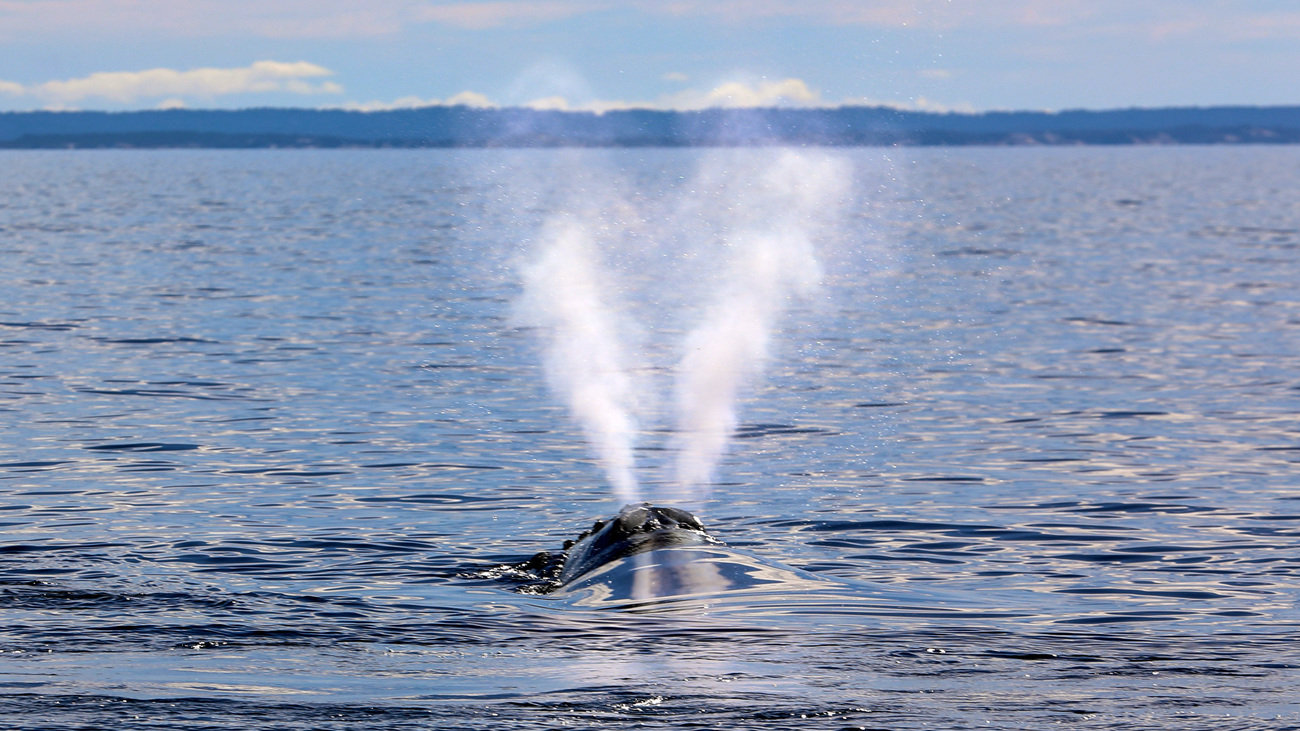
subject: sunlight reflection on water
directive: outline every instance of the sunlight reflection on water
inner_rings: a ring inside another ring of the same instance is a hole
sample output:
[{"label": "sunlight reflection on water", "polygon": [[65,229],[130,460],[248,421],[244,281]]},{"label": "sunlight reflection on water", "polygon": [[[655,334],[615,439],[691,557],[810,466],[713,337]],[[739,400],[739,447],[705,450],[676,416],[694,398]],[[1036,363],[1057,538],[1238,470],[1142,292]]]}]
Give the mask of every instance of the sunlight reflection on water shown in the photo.
[{"label": "sunlight reflection on water", "polygon": [[[510,323],[524,245],[574,182],[556,172],[581,165],[594,186],[605,172],[650,211],[694,168],[698,151],[326,151],[5,153],[0,190],[0,408],[6,431],[0,458],[0,657],[6,718],[111,726],[141,712],[173,727],[247,728],[270,719],[288,728],[375,727],[452,721],[464,728],[634,722],[673,728],[702,717],[725,725],[945,727],[982,719],[1005,729],[1100,717],[1117,728],[1189,723],[1266,729],[1296,718],[1297,501],[1300,154],[1294,147],[1290,148],[843,150],[856,173],[843,227],[821,243],[824,291],[789,310],[765,377],[741,403],[741,423],[700,518],[735,552],[717,557],[717,571],[776,572],[781,585],[612,612],[604,599],[531,598],[464,575],[552,548],[618,507],[564,408],[548,397],[531,336]],[[639,347],[659,385],[710,286],[711,255],[683,236],[641,248],[656,229],[644,222],[625,250],[608,252],[630,305],[649,313]],[[637,458],[651,487],[669,485],[673,439],[661,404],[639,433]]]}]

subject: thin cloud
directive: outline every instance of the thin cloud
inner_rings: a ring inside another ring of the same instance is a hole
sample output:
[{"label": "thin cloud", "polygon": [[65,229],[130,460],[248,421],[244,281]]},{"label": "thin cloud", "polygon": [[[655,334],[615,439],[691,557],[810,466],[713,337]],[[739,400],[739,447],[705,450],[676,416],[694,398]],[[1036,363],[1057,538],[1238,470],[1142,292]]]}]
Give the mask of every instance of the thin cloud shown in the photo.
[{"label": "thin cloud", "polygon": [[1293,40],[1300,39],[1300,12],[1279,12],[1281,13],[1263,14],[1248,17],[1234,27],[1229,30],[1229,37],[1242,41],[1284,38]]},{"label": "thin cloud", "polygon": [[1016,25],[1034,27],[1050,27],[1076,25],[1104,11],[1100,6],[1105,2],[1086,2],[1082,0],[1013,0],[1003,4],[1002,8],[993,10],[995,14]]},{"label": "thin cloud", "polygon": [[486,2],[462,2],[424,7],[417,12],[415,17],[419,20],[435,22],[467,30],[483,30],[503,26],[552,21],[583,14],[592,9],[591,4],[555,1],[490,0]]},{"label": "thin cloud", "polygon": [[1294,10],[1264,11],[1219,0],[1152,0],[1146,3],[1134,3],[1130,0],[982,0],[978,4],[951,0],[717,0],[630,0],[632,7],[647,15],[667,15],[681,19],[701,18],[740,26],[764,22],[776,22],[839,26],[851,25],[881,28],[950,31],[1004,31],[1015,28],[1031,31],[1054,30],[1084,37],[1126,35],[1158,41],[1171,37],[1213,32],[1219,39],[1246,40],[1273,38],[1296,38],[1300,29],[1300,13]]},{"label": "thin cloud", "polygon": [[799,21],[828,25],[865,25],[883,27],[948,27],[959,20],[987,18],[989,23],[1005,22],[1025,5],[1036,7],[1046,0],[991,0],[977,12],[947,0],[643,0],[465,0],[446,2],[423,0],[375,0],[362,6],[348,0],[316,0],[309,4],[294,0],[191,0],[168,4],[126,0],[0,0],[0,38],[77,33],[129,32],[134,35],[162,33],[181,37],[215,37],[246,34],[282,39],[374,37],[399,34],[412,27],[433,22],[465,31],[524,26],[598,13],[628,13],[646,16],[711,19],[739,25],[775,21]]},{"label": "thin cloud", "polygon": [[1175,38],[1199,32],[1205,28],[1205,23],[1202,19],[1184,18],[1156,24],[1147,28],[1147,35],[1152,40],[1158,42],[1171,38]]},{"label": "thin cloud", "polygon": [[952,31],[1058,30],[1080,35],[1127,33],[1147,38],[1212,31],[1227,39],[1296,38],[1296,11],[1289,9],[1266,11],[1224,0],[1151,0],[1143,4],[1125,0],[982,0],[978,3],[949,0],[440,0],[375,0],[363,5],[347,0],[191,0],[174,3],[147,2],[143,0],[0,0],[0,40],[41,38],[49,40],[128,33],[135,39],[161,34],[171,37],[220,37],[250,35],[282,39],[368,38],[399,35],[418,26],[434,23],[461,30],[520,27],[598,13],[676,18],[686,22],[722,22],[736,26],[773,23]]},{"label": "thin cloud", "polygon": [[1052,29],[1080,37],[1096,36],[1127,37],[1157,42],[1203,35],[1219,41],[1243,41],[1282,38],[1293,40],[1300,36],[1300,12],[1292,10],[1261,11],[1242,3],[1233,4],[1216,0],[1155,0],[1145,3],[1134,3],[1129,0],[991,0],[980,6],[978,13],[968,12],[961,19],[964,28],[1017,26],[1032,29]]},{"label": "thin cloud", "polygon": [[133,38],[162,33],[174,37],[215,37],[250,34],[280,38],[364,37],[398,32],[409,17],[409,10],[418,4],[413,0],[380,2],[361,8],[345,0],[317,0],[310,4],[292,0],[187,0],[173,3],[143,2],[139,0],[41,0],[34,2],[0,0],[0,38],[59,37],[68,34],[99,36],[104,34],[129,32]]},{"label": "thin cloud", "polygon": [[746,24],[756,21],[778,19],[798,19],[828,25],[861,25],[896,28],[913,27],[949,27],[955,18],[965,14],[946,0],[878,0],[871,2],[856,0],[672,0],[665,2],[644,0],[636,4],[643,12],[681,17],[711,17],[735,24]]},{"label": "thin cloud", "polygon": [[274,61],[258,61],[247,67],[233,68],[204,68],[181,71],[165,68],[158,68],[135,72],[98,72],[82,78],[53,81],[27,86],[10,82],[0,82],[0,92],[33,96],[53,105],[65,105],[96,97],[123,104],[159,97],[178,99],[189,97],[206,99],[235,94],[284,92],[305,95],[342,93],[342,87],[332,81],[310,82],[305,79],[316,79],[334,74],[329,69],[306,62],[287,63]]},{"label": "thin cloud", "polygon": [[364,9],[351,10],[320,15],[305,15],[286,14],[263,17],[254,17],[247,20],[249,28],[255,34],[278,39],[318,39],[373,37],[397,34],[402,30],[404,17],[402,13],[387,11],[383,8],[369,7]]}]

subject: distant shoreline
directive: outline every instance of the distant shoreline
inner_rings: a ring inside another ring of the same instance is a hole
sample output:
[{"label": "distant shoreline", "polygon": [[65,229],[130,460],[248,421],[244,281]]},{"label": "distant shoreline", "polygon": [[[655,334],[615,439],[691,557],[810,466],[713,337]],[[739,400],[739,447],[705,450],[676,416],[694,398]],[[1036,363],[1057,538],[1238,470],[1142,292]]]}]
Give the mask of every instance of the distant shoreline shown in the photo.
[{"label": "distant shoreline", "polygon": [[611,148],[784,146],[857,147],[1160,145],[1300,144],[1300,107],[1229,107],[1138,109],[1098,111],[947,113],[919,112],[883,107],[844,107],[832,109],[716,109],[689,111],[622,110],[600,114],[515,108],[485,109],[453,106],[371,112],[302,109],[164,110],[130,112],[0,112],[0,149],[143,149],[392,148]]},{"label": "distant shoreline", "polygon": [[793,138],[729,141],[725,139],[681,141],[649,138],[591,141],[537,137],[516,137],[497,140],[448,141],[421,139],[354,139],[324,136],[269,134],[241,134],[179,131],[29,135],[0,142],[0,149],[29,150],[88,149],[442,149],[724,147],[783,146],[840,147],[1041,146],[1080,146],[1300,144],[1300,128],[1196,128],[1152,131],[1059,132],[968,135],[923,130],[918,133],[853,139],[809,139]]}]

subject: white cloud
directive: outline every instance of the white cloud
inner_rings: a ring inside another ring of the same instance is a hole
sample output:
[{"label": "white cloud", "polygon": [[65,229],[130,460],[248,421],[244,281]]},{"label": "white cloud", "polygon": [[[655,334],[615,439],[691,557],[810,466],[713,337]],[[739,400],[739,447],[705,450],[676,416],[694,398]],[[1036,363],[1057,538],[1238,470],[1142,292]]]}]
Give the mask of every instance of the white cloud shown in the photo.
[{"label": "white cloud", "polygon": [[[600,114],[628,109],[672,109],[676,111],[694,111],[698,109],[734,109],[768,107],[803,108],[859,107],[888,107],[933,112],[971,112],[975,110],[968,104],[948,105],[919,96],[903,101],[889,101],[861,98],[847,98],[834,101],[823,99],[821,94],[801,79],[787,78],[778,81],[763,80],[756,82],[728,81],[707,90],[687,90],[661,96],[653,101],[602,100],[574,101],[561,93],[527,101],[522,106],[540,111],[593,112]],[[347,105],[351,108],[369,110],[409,107],[427,107],[431,105],[466,104],[470,107],[496,108],[500,105],[475,92],[465,91],[447,100],[407,98],[385,104],[376,103]]]},{"label": "white cloud", "polygon": [[929,99],[923,96],[918,96],[902,101],[890,101],[864,97],[850,97],[842,99],[836,106],[850,106],[887,107],[901,110],[946,113],[950,112],[973,113],[978,111],[974,106],[968,103],[949,104]]},{"label": "white cloud", "polygon": [[[317,64],[262,61],[243,68],[182,71],[161,68],[138,72],[103,72],[82,78],[28,86],[0,80],[0,93],[34,96],[43,100],[48,108],[70,108],[69,104],[89,98],[101,98],[124,103],[158,97],[156,108],[164,109],[188,107],[187,98],[209,99],[223,95],[245,93],[286,92],[301,94],[341,93],[343,88],[332,82],[318,80],[333,73]],[[584,87],[528,100],[519,106],[539,110],[606,112],[631,109],[696,110],[712,108],[806,107],[821,108],[849,105],[878,106],[935,111],[970,110],[938,103],[919,97],[898,103],[865,98],[827,99],[800,78],[772,80],[726,81],[708,89],[688,89],[660,96],[652,101],[592,100]],[[332,107],[365,112],[440,106],[465,106],[477,108],[498,108],[502,105],[482,93],[466,90],[446,98],[402,97],[392,101],[350,102]],[[949,72],[932,69],[922,74],[940,78]]]},{"label": "white cloud", "polygon": [[444,99],[430,98],[426,99],[415,96],[402,97],[391,102],[374,101],[363,103],[351,103],[345,104],[340,108],[356,111],[384,111],[398,109],[410,109],[437,106],[465,106],[479,108],[494,108],[499,106],[483,94],[470,91],[464,91]]},{"label": "white cloud", "polygon": [[522,105],[528,108],[540,111],[573,111],[582,109],[586,107],[572,107],[564,96],[557,95],[532,100]]},{"label": "white cloud", "polygon": [[332,71],[318,65],[305,62],[288,63],[273,61],[258,61],[247,67],[231,68],[202,68],[185,71],[163,68],[158,68],[135,72],[97,72],[85,77],[26,86],[10,82],[0,82],[0,91],[33,96],[56,105],[72,103],[91,98],[105,99],[120,103],[131,103],[143,99],[162,97],[175,102],[184,97],[207,99],[231,94],[285,92],[305,95],[342,93],[342,87],[331,81],[312,83],[306,80],[333,75]]},{"label": "white cloud", "polygon": [[777,81],[762,80],[753,85],[740,82],[730,82],[724,83],[702,94],[694,91],[679,92],[662,100],[661,105],[677,109],[693,109],[719,107],[728,108],[788,106],[824,106],[819,94],[814,91],[801,79],[788,78]]},{"label": "white cloud", "polygon": [[721,84],[707,91],[690,90],[662,96],[654,102],[595,102],[579,107],[599,112],[621,109],[641,108],[675,110],[695,110],[709,108],[747,108],[770,107],[803,108],[831,108],[845,106],[879,106],[899,109],[944,112],[956,111],[973,112],[974,108],[968,104],[948,105],[921,96],[901,101],[856,97],[829,100],[801,79],[788,78],[777,81],[761,81],[755,84],[734,81]]},{"label": "white cloud", "polygon": [[[798,108],[827,108],[843,106],[883,106],[901,109],[935,111],[974,111],[970,105],[947,105],[921,97],[900,101],[885,101],[858,97],[841,99],[837,101],[828,100],[801,79],[787,78],[773,81],[761,80],[756,82],[734,81],[725,82],[707,90],[686,90],[661,96],[652,101],[600,100],[577,102],[562,94],[558,94],[534,99],[521,106],[539,110],[588,111],[598,113],[634,109],[646,109],[686,111],[713,108],[750,108],[773,107]],[[484,102],[473,106],[499,106],[476,94]]]},{"label": "white cloud", "polygon": [[826,101],[804,81],[795,77],[775,81],[761,80],[756,82],[728,81],[707,90],[689,89],[661,96],[653,101],[598,100],[574,104],[561,94],[529,102],[526,106],[537,109],[563,109],[601,112],[632,109],[695,110],[710,108],[803,107],[825,107],[834,105]]},{"label": "white cloud", "polygon": [[488,108],[496,107],[497,105],[484,95],[476,92],[464,91],[446,99],[443,103],[446,105],[461,105],[473,107]]}]

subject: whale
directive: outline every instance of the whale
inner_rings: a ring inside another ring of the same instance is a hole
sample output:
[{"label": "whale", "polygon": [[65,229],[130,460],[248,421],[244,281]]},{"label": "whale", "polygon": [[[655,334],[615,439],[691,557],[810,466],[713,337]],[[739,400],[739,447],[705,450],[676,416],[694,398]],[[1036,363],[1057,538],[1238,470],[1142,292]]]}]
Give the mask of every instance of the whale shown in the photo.
[{"label": "whale", "polygon": [[525,562],[503,566],[476,575],[480,578],[512,581],[518,593],[544,596],[577,608],[641,613],[744,618],[748,621],[765,621],[799,616],[825,624],[843,621],[857,626],[875,621],[1000,618],[1025,616],[1022,608],[994,610],[959,593],[904,583],[888,585],[807,571],[731,546],[713,535],[695,515],[685,509],[638,503],[625,505],[615,516],[595,522],[575,538],[564,542],[562,551],[541,551]]},{"label": "whale", "polygon": [[562,551],[540,551],[524,562],[495,567],[473,576],[517,582],[516,591],[527,594],[553,594],[582,583],[589,583],[598,577],[609,578],[616,567],[624,567],[632,557],[697,547],[725,548],[725,544],[712,535],[694,514],[679,508],[656,506],[645,502],[625,505],[617,514],[607,519],[597,520],[575,538],[564,541]]},{"label": "whale", "polygon": [[563,544],[563,551],[543,551],[524,562],[497,568],[479,577],[517,581],[518,593],[545,595],[579,606],[602,608],[664,607],[707,598],[734,601],[761,593],[771,596],[823,591],[834,584],[827,579],[735,549],[712,535],[695,515],[684,509],[641,503],[625,505],[615,516],[594,522],[591,527]]},{"label": "whale", "polygon": [[611,519],[597,522],[567,547],[567,553],[558,578],[560,586],[572,584],[578,579],[614,561],[649,552],[688,546],[723,546],[722,542],[710,535],[698,518],[685,510],[642,503],[626,505]]},{"label": "whale", "polygon": [[501,565],[462,576],[482,580],[513,583],[515,592],[555,599],[577,608],[658,614],[744,618],[748,621],[775,621],[780,618],[800,617],[823,624],[850,624],[857,627],[879,621],[884,626],[902,620],[988,620],[1035,616],[1042,604],[1041,594],[1024,597],[1009,595],[1005,606],[991,609],[987,599],[976,600],[965,593],[902,582],[888,584],[824,574],[792,567],[729,545],[713,535],[695,515],[683,509],[640,503],[625,505],[615,516],[597,521],[558,551],[541,551],[522,563]]}]

